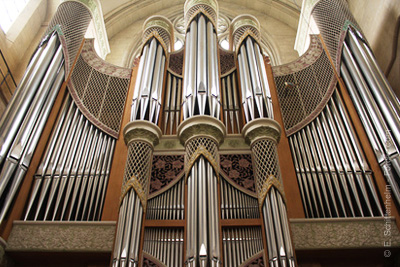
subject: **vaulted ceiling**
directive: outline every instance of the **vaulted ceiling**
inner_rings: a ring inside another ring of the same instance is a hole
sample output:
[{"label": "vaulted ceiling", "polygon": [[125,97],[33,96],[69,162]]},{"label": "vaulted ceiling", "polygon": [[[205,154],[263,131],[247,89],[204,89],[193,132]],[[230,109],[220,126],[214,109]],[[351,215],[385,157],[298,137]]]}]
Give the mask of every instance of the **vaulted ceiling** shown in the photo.
[{"label": "vaulted ceiling", "polygon": [[[184,12],[183,8],[185,0],[154,1],[150,0],[138,1],[118,1],[118,5],[111,1],[101,0],[107,32],[109,38],[111,53],[107,56],[106,60],[114,64],[129,67],[132,63],[140,43],[142,25],[146,18],[152,15],[157,14],[167,16],[175,25],[183,16]],[[230,1],[222,1],[218,1],[220,13],[220,17],[224,17],[228,22],[238,15],[247,14],[255,15],[261,24],[263,41],[266,53],[270,55],[274,65],[286,63],[295,59],[299,56],[294,49],[294,45],[299,17],[302,3],[302,0],[264,0],[242,1],[238,0]]]}]

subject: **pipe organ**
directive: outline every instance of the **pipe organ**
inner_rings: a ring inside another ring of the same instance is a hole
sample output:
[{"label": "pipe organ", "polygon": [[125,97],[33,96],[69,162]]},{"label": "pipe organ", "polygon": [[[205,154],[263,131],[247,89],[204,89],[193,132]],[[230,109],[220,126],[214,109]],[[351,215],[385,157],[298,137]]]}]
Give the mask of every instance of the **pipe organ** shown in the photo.
[{"label": "pipe organ", "polygon": [[[297,266],[295,251],[297,243],[291,228],[293,209],[306,221],[323,222],[343,219],[349,220],[385,217],[383,189],[386,180],[398,202],[400,198],[399,180],[400,104],[378,67],[370,48],[343,1],[319,0],[312,12],[322,36],[311,35],[309,50],[294,62],[272,68],[263,48],[260,23],[253,15],[239,15],[231,21],[229,29],[230,51],[219,46],[218,25],[219,4],[214,0],[186,0],[184,7],[184,21],[185,44],[179,51],[172,51],[174,40],[174,26],[167,17],[154,15],[144,22],[141,52],[132,69],[114,66],[100,59],[95,53],[93,40],[83,39],[92,15],[86,6],[75,1],[66,1],[61,4],[43,40],[34,54],[16,92],[0,122],[0,233],[10,226],[15,218],[34,224],[96,225],[108,220],[117,220],[111,258],[111,266]],[[342,14],[334,17],[335,23],[326,20],[326,13]],[[66,23],[79,18],[80,27]]]}]

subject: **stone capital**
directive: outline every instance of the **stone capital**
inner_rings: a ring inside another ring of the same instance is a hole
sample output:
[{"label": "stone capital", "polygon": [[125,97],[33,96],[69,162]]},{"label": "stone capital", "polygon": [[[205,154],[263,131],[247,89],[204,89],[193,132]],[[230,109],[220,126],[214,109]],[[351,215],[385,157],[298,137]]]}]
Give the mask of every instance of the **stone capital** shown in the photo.
[{"label": "stone capital", "polygon": [[155,15],[150,17],[144,22],[143,27],[143,39],[142,41],[143,45],[149,40],[154,37],[158,39],[162,46],[166,54],[168,51],[168,47],[173,47],[174,41],[174,29],[172,24],[169,19],[163,16],[159,15]]},{"label": "stone capital", "polygon": [[157,145],[162,135],[162,132],[158,126],[153,123],[147,121],[141,120],[136,120],[138,121],[134,121],[130,122],[124,127],[123,132],[125,143],[128,144],[133,141],[135,140],[139,140],[146,141],[152,145],[153,147]]},{"label": "stone capital", "polygon": [[230,34],[233,42],[237,52],[241,44],[246,38],[246,37],[250,35],[251,36],[260,44],[261,44],[260,24],[256,17],[253,16],[248,14],[243,14],[245,15],[240,15],[233,19],[231,23],[230,30]]},{"label": "stone capital", "polygon": [[219,11],[218,2],[215,0],[186,0],[184,5],[184,9],[185,19],[186,29],[189,27],[190,23],[197,15],[197,14],[201,13],[208,17],[208,18],[214,26],[216,30],[218,26],[218,15]]},{"label": "stone capital", "polygon": [[251,121],[244,126],[242,132],[243,137],[244,137],[246,142],[251,145],[258,140],[267,138],[279,143],[281,132],[281,127],[278,122],[272,119],[266,118],[260,118]]},{"label": "stone capital", "polygon": [[224,124],[219,120],[213,117],[205,115],[195,116],[185,120],[179,126],[177,130],[178,135],[180,142],[184,145],[190,139],[196,136],[208,136],[216,141],[218,145],[222,144],[226,135],[226,129]]}]

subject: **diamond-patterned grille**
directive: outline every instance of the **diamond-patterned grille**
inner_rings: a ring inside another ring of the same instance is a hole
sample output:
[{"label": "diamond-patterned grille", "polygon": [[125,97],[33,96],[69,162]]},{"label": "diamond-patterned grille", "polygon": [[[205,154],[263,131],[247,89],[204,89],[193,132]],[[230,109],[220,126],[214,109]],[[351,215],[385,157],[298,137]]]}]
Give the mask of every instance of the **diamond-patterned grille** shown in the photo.
[{"label": "diamond-patterned grille", "polygon": [[136,142],[131,142],[128,146],[128,156],[125,169],[124,178],[124,184],[126,183],[134,176],[140,184],[145,192],[146,197],[148,194],[149,186],[150,174],[152,159],[152,147],[148,143],[139,141],[134,141]]},{"label": "diamond-patterned grille", "polygon": [[183,66],[184,50],[182,49],[181,51],[173,53],[170,53],[169,61],[169,65],[168,68],[173,72],[179,75],[182,75],[183,71]]},{"label": "diamond-patterned grille", "polygon": [[301,98],[300,93],[297,86],[290,88],[285,86],[285,82],[293,84],[296,84],[296,82],[293,74],[283,76],[275,77],[278,95],[279,100],[284,122],[285,130],[289,129],[297,124],[305,118],[305,112]]},{"label": "diamond-patterned grille", "polygon": [[149,37],[149,35],[153,34],[153,32],[156,32],[162,39],[167,47],[170,45],[170,34],[164,29],[160,27],[151,27],[147,29],[146,30],[143,34],[143,43],[147,41]]},{"label": "diamond-patterned grille", "polygon": [[[88,64],[87,65],[81,56],[78,59],[74,68],[74,71],[72,76],[75,87],[75,89],[80,99],[82,97],[84,93],[91,75],[92,69]],[[75,73],[79,73],[79,75],[74,75]]]},{"label": "diamond-patterned grille", "polygon": [[315,6],[312,14],[323,38],[329,52],[337,69],[338,67],[338,62],[340,58],[340,51],[342,40],[341,39],[346,22],[349,21],[359,29],[357,25],[356,21],[350,11],[346,0],[320,0]]},{"label": "diamond-patterned grille", "polygon": [[[314,77],[314,73],[312,68],[306,68],[297,73],[294,74],[296,78],[299,91],[300,95],[301,95],[301,99],[304,105],[304,109],[307,115],[311,113],[317,106],[322,100],[322,98],[318,84],[318,81]],[[314,78],[314,81],[310,83],[310,78]]]},{"label": "diamond-patterned grille", "polygon": [[51,32],[56,25],[60,25],[64,36],[66,41],[66,47],[64,47],[66,50],[68,55],[66,60],[67,64],[67,74],[70,70],[78,52],[81,44],[90,22],[92,18],[88,9],[83,4],[76,2],[68,1],[60,4],[54,16],[49,25],[46,35]]},{"label": "diamond-patterned grille", "polygon": [[279,101],[286,131],[301,123],[306,123],[306,118],[312,113],[319,107],[332,85],[336,80],[332,67],[326,53],[324,51],[319,58],[312,64],[290,74],[275,77]]},{"label": "diamond-patterned grille", "polygon": [[194,138],[189,140],[186,145],[186,152],[185,156],[186,158],[186,162],[188,162],[188,160],[192,158],[193,154],[200,148],[198,147],[203,147],[211,154],[215,161],[216,162],[218,162],[218,148],[217,143],[213,140],[209,138],[205,137],[197,137],[199,138]]},{"label": "diamond-patterned grille", "polygon": [[189,26],[189,22],[192,18],[192,16],[201,10],[204,13],[213,21],[214,25],[217,25],[217,20],[218,16],[215,10],[211,7],[207,5],[199,4],[190,8],[185,15],[185,21],[187,26]]},{"label": "diamond-patterned grille", "polygon": [[122,118],[123,109],[124,109],[125,100],[129,84],[129,79],[123,79],[115,77],[110,77],[109,83],[106,91],[103,106],[99,118],[101,122],[108,126],[115,131],[119,131],[120,126]]},{"label": "diamond-patterned grille", "polygon": [[88,82],[88,86],[83,95],[82,101],[85,106],[89,111],[92,114],[97,118],[98,117],[102,102],[104,97],[105,91],[107,87],[109,76],[104,75],[93,69],[90,78]]},{"label": "diamond-patterned grille", "polygon": [[219,49],[220,59],[220,69],[221,75],[223,75],[227,73],[233,69],[236,68],[235,61],[235,55],[233,51],[228,51],[223,49]]},{"label": "diamond-patterned grille", "polygon": [[237,46],[241,40],[242,36],[246,33],[244,32],[250,31],[256,38],[257,36],[257,40],[260,40],[261,38],[259,30],[254,27],[247,25],[242,27],[241,27],[235,31],[234,36],[234,42],[235,46]]},{"label": "diamond-patterned grille", "polygon": [[129,79],[111,76],[111,75],[102,73],[91,66],[85,61],[81,55],[78,59],[71,77],[71,81],[79,99],[90,114],[104,127],[104,125],[116,132],[119,132],[127,92],[129,85]]},{"label": "diamond-patterned grille", "polygon": [[323,97],[327,92],[327,91],[331,84],[334,78],[334,73],[329,60],[325,52],[325,50],[322,55],[312,66],[314,70],[315,75],[320,87],[322,95]]},{"label": "diamond-patterned grille", "polygon": [[256,183],[257,192],[261,192],[264,184],[272,174],[276,178],[281,182],[281,177],[276,146],[276,142],[266,139],[264,139],[256,142],[255,143],[252,148],[253,156],[253,161],[255,173]]}]

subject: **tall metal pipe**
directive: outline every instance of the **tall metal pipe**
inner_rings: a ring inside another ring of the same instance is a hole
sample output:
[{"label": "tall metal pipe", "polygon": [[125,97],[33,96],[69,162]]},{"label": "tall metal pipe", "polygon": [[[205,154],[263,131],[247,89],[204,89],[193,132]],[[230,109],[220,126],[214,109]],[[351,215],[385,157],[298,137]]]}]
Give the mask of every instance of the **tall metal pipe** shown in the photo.
[{"label": "tall metal pipe", "polygon": [[27,80],[23,79],[21,85],[23,86],[16,89],[22,93],[17,93],[13,99],[10,102],[1,121],[0,128],[0,164],[3,162],[7,154],[17,132],[31,103],[31,101],[34,97],[37,91],[39,85],[49,66],[54,54],[58,47],[57,45],[58,41],[57,34],[53,34],[45,47],[41,53],[37,61],[35,60],[32,72],[28,71],[30,75]]},{"label": "tall metal pipe", "polygon": [[355,57],[367,80],[376,101],[382,111],[387,123],[390,127],[397,144],[400,145],[400,122],[398,118],[400,117],[400,104],[384,75],[378,66],[368,46],[361,41],[353,30],[349,28],[348,35],[350,48]]}]

